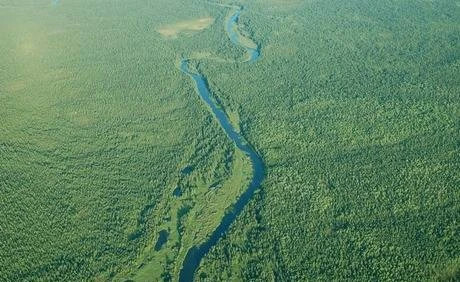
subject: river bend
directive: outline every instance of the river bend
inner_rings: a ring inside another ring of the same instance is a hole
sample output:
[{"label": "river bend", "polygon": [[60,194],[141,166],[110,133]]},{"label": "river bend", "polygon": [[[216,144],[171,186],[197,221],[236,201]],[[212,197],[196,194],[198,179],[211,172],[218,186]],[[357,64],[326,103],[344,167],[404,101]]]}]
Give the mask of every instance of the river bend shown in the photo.
[{"label": "river bend", "polygon": [[[179,280],[184,282],[193,281],[194,274],[199,266],[202,259],[209,251],[228,230],[230,226],[248,203],[253,196],[255,191],[260,187],[265,175],[265,166],[263,161],[256,151],[246,142],[244,138],[233,126],[224,110],[213,99],[206,79],[202,74],[193,72],[189,68],[189,59],[183,59],[180,64],[180,70],[192,79],[196,87],[196,91],[204,102],[207,104],[219,124],[238,149],[242,151],[250,160],[252,168],[252,178],[250,183],[246,190],[241,194],[236,202],[231,208],[229,212],[225,214],[220,223],[206,241],[189,249],[183,262],[179,276]],[[225,29],[229,38],[232,43],[245,49],[248,59],[244,62],[251,63],[257,60],[260,56],[260,50],[256,47],[252,46],[246,42],[240,41],[243,37],[238,32],[237,26],[240,15],[242,11],[242,7],[237,7],[225,24]]]}]

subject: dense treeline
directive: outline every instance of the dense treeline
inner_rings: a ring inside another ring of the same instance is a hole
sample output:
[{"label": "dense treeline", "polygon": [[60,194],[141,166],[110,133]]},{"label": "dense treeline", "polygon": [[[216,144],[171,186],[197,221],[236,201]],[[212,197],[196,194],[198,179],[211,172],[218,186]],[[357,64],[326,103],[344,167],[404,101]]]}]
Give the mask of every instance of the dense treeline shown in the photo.
[{"label": "dense treeline", "polygon": [[[0,281],[76,281],[122,277],[148,261],[162,226],[177,215],[171,200],[174,189],[180,184],[185,199],[200,209],[203,201],[197,190],[197,182],[209,185],[229,178],[233,149],[193,90],[193,85],[174,67],[174,63],[187,46],[163,39],[155,30],[160,26],[187,18],[206,16],[211,13],[185,1],[128,1],[64,1],[54,4],[50,1],[24,1],[20,3],[2,1],[0,12],[0,62],[0,132],[0,238]],[[182,175],[181,170],[187,166],[194,167],[189,177]],[[222,212],[230,202],[225,198]],[[197,39],[193,45],[204,41]]]},{"label": "dense treeline", "polygon": [[272,1],[249,2],[247,12],[241,17],[249,31],[262,46],[263,59],[254,65],[205,65],[203,70],[223,101],[238,110],[242,127],[249,140],[261,151],[268,167],[268,177],[261,191],[226,237],[205,260],[197,276],[199,281],[226,281],[231,279],[249,281],[364,280],[416,280],[437,279],[452,281],[459,280],[460,258],[459,224],[456,218],[459,213],[458,104],[460,91],[458,62],[460,58],[460,16],[458,8],[450,1],[427,2],[423,1],[355,1],[291,1],[285,5]]},{"label": "dense treeline", "polygon": [[[241,64],[245,51],[232,45],[222,27],[229,9],[198,1],[16,1],[0,1],[0,176],[0,281],[51,281],[175,279],[187,249],[204,240],[249,180],[249,163],[235,150],[195,92],[193,83],[174,66],[182,58],[201,58],[191,63],[207,77],[212,92],[268,164],[266,182],[231,230],[203,262],[196,280],[296,281],[313,280],[458,280],[460,263],[458,170],[458,122],[460,37],[459,9],[453,1],[276,1],[241,1],[246,7],[239,21],[240,31],[261,45],[263,58],[254,64]],[[214,22],[206,31],[180,35],[177,39],[164,39],[156,30],[163,25],[212,15]],[[168,233],[167,242],[157,245],[160,231]]]}]

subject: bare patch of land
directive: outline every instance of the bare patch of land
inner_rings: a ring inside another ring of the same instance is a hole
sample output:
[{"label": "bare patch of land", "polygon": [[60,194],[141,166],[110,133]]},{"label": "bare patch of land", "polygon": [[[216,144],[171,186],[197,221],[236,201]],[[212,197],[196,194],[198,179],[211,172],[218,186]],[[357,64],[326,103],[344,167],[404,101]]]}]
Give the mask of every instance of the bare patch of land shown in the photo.
[{"label": "bare patch of land", "polygon": [[183,21],[168,25],[162,27],[157,30],[164,37],[173,39],[178,37],[178,35],[182,33],[189,34],[203,30],[209,27],[214,21],[214,17],[207,17],[193,20]]}]

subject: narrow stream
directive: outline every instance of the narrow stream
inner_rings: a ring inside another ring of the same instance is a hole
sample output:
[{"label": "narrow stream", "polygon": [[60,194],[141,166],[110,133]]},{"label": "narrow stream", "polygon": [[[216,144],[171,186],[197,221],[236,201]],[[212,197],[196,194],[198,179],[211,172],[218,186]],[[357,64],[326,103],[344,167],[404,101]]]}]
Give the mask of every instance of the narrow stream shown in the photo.
[{"label": "narrow stream", "polygon": [[[248,55],[246,62],[254,62],[260,57],[260,53],[255,43],[252,44],[254,47],[249,46],[248,44],[241,41],[242,37],[238,32],[237,25],[238,27],[238,21],[243,8],[238,7],[235,11],[230,17],[225,27],[228,36],[231,42],[235,45],[245,48]],[[249,40],[251,43],[253,42]]]},{"label": "narrow stream", "polygon": [[[195,83],[197,92],[201,98],[209,107],[213,114],[228,137],[233,141],[237,148],[243,152],[250,159],[252,166],[252,178],[250,183],[246,190],[241,194],[237,201],[231,209],[229,213],[225,214],[220,223],[205,242],[188,250],[179,275],[179,281],[192,281],[195,273],[202,259],[209,251],[228,230],[230,226],[248,203],[263,181],[265,174],[265,167],[262,159],[257,153],[234,128],[230,122],[226,113],[212,98],[206,78],[201,74],[190,71],[188,64],[189,60],[185,59],[181,61],[180,67],[181,71],[188,75]],[[226,31],[231,41],[236,45],[243,47],[246,51],[248,55],[246,62],[253,62],[259,58],[260,54],[259,50],[241,42],[242,37],[238,32],[237,28],[238,20],[243,8],[238,8],[229,18],[225,26]]]}]

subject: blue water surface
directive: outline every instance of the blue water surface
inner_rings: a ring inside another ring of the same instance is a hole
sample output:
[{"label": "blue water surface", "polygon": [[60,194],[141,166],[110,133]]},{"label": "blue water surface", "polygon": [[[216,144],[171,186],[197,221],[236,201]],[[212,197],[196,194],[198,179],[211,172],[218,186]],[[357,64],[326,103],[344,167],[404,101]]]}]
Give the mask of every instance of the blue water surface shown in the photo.
[{"label": "blue water surface", "polygon": [[[240,196],[237,201],[228,213],[224,215],[219,225],[205,242],[188,250],[179,275],[179,281],[183,282],[192,281],[195,273],[202,259],[209,251],[228,230],[230,226],[248,203],[264,179],[265,173],[265,166],[263,161],[258,154],[233,127],[227,115],[217,103],[213,100],[205,77],[199,73],[195,73],[189,70],[188,61],[185,59],[181,61],[180,67],[181,71],[191,77],[195,84],[197,92],[201,98],[209,107],[215,117],[226,134],[243,153],[248,156],[251,162],[253,174],[250,184],[247,188]],[[242,9],[238,8],[226,24],[226,30],[230,39],[234,44],[245,48],[249,56],[248,62],[253,62],[259,58],[260,54],[259,50],[242,45],[239,39],[239,35],[236,31],[236,25]]]}]

